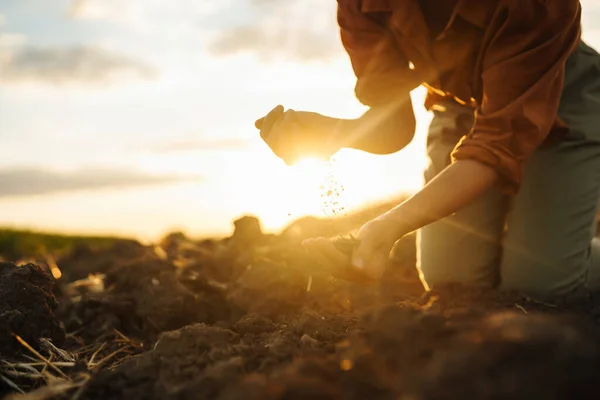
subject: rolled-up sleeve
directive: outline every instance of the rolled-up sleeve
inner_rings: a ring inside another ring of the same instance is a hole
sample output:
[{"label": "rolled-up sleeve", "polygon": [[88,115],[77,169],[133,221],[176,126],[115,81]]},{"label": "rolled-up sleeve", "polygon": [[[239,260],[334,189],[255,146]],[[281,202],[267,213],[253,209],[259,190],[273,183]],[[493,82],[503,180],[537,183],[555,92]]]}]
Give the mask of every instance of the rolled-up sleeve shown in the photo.
[{"label": "rolled-up sleeve", "polygon": [[400,93],[406,94],[419,85],[410,79],[411,72],[408,61],[399,48],[393,37],[378,18],[382,18],[385,13],[383,9],[379,12],[363,12],[364,8],[363,1],[368,2],[368,0],[338,0],[338,10],[337,15],[342,44],[349,56],[357,81],[355,88],[356,97],[363,105],[374,106],[387,103]]},{"label": "rolled-up sleeve", "polygon": [[481,86],[482,98],[476,112],[476,119],[472,131],[461,140],[452,154],[453,160],[473,159],[495,168],[500,173],[499,190],[511,195],[517,192],[522,178],[525,162],[532,152],[542,144],[557,120],[557,112],[564,82],[565,62],[580,39],[580,9],[579,0],[505,0],[497,11],[490,27],[490,39],[482,55]]}]

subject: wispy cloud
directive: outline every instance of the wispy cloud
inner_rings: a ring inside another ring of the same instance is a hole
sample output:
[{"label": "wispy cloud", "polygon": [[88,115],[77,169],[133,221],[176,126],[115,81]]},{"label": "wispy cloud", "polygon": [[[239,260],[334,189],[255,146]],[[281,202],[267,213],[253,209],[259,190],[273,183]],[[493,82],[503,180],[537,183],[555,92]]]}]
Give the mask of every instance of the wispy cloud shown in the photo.
[{"label": "wispy cloud", "polygon": [[93,190],[117,188],[124,188],[172,183],[181,181],[200,180],[199,177],[164,176],[151,175],[138,172],[119,169],[88,169],[65,173],[61,173],[34,168],[13,168],[0,170],[0,198],[16,196],[37,195],[84,190]]},{"label": "wispy cloud", "polygon": [[89,84],[110,82],[122,76],[150,79],[157,75],[156,69],[136,59],[95,46],[55,47],[37,47],[24,45],[2,50],[3,55],[0,59],[0,83],[7,84],[32,81],[58,85],[70,83],[84,83]]},{"label": "wispy cloud", "polygon": [[336,31],[335,7],[336,1],[310,0],[249,0],[256,17],[249,22],[221,29],[207,48],[212,54],[221,56],[246,52],[251,52],[266,60],[281,58],[300,61],[326,60],[340,55],[339,37],[330,33]]},{"label": "wispy cloud", "polygon": [[153,153],[175,153],[191,151],[203,151],[226,150],[244,150],[256,145],[259,141],[245,138],[223,138],[221,139],[200,138],[196,139],[172,141],[157,144],[149,147],[147,150]]},{"label": "wispy cloud", "polygon": [[240,26],[223,31],[209,46],[210,53],[217,56],[224,56],[246,52],[256,53],[261,59],[268,61],[279,58],[291,59],[301,61],[328,60],[338,55],[336,44],[322,34],[305,29],[301,29],[292,31],[272,32],[260,26]]},{"label": "wispy cloud", "polygon": [[215,1],[181,0],[174,1],[164,0],[157,1],[137,0],[69,0],[68,14],[70,18],[79,20],[96,21],[107,21],[120,24],[147,33],[158,33],[162,35],[166,34],[173,38],[173,31],[179,31],[183,28],[187,33],[192,29],[198,31],[197,23],[199,18],[211,15],[231,2],[238,2],[246,0]]},{"label": "wispy cloud", "polygon": [[75,19],[100,20],[108,20],[120,22],[130,22],[135,16],[134,8],[136,1],[104,0],[72,0],[68,10],[69,15]]}]

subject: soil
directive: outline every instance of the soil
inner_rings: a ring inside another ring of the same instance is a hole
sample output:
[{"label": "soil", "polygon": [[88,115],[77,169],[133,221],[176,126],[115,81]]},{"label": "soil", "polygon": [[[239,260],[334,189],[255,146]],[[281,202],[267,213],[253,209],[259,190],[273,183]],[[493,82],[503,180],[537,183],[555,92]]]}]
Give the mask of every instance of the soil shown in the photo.
[{"label": "soil", "polygon": [[53,312],[57,307],[57,302],[52,290],[54,283],[51,277],[38,266],[32,264],[28,264],[18,267],[15,263],[4,262],[0,264],[0,359],[7,358],[15,355],[22,351],[22,347],[17,340],[17,336],[29,343],[33,343],[37,347],[37,338],[48,338],[58,345],[62,344],[65,334],[57,317]]},{"label": "soil", "polygon": [[[259,222],[248,217],[235,223],[235,233],[229,239],[194,241],[181,234],[171,234],[160,243],[160,249],[129,242],[118,251],[78,251],[57,262],[64,276],[56,282],[39,267],[31,264],[19,267],[8,262],[0,265],[0,393],[28,392],[32,399],[218,399],[223,400],[282,399],[538,399],[595,399],[600,388],[600,302],[594,295],[584,299],[536,300],[525,295],[452,285],[424,293],[414,266],[414,237],[410,236],[397,245],[385,278],[373,286],[338,280],[306,256],[298,236],[261,234]],[[37,356],[14,339],[13,332],[39,351]]]}]

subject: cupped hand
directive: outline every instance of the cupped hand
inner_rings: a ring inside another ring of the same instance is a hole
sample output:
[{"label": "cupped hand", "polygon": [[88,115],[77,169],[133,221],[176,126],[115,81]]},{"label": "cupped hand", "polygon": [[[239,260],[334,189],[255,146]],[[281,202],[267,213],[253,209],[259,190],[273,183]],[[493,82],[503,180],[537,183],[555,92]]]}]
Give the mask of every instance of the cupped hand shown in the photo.
[{"label": "cupped hand", "polygon": [[291,110],[284,111],[284,106],[278,105],[265,116],[259,119],[255,123],[256,128],[260,130],[260,136],[276,155],[281,158],[290,166],[303,157],[312,156],[323,158],[328,158],[340,149],[333,144],[332,139],[334,118],[329,118],[317,113]]},{"label": "cupped hand", "polygon": [[391,251],[396,241],[406,234],[402,229],[401,224],[397,221],[391,219],[385,214],[366,223],[360,229],[357,236],[359,244],[353,253],[351,262],[354,267],[365,272],[366,274],[374,279],[379,279],[384,273],[389,261]]},{"label": "cupped hand", "polygon": [[347,280],[359,283],[371,283],[380,279],[383,275],[388,264],[390,253],[395,242],[401,238],[406,232],[402,231],[400,224],[384,215],[368,222],[362,226],[358,233],[356,246],[350,255],[342,251],[330,240],[326,238],[307,239],[302,243],[308,252],[329,270],[333,271],[332,275]]}]

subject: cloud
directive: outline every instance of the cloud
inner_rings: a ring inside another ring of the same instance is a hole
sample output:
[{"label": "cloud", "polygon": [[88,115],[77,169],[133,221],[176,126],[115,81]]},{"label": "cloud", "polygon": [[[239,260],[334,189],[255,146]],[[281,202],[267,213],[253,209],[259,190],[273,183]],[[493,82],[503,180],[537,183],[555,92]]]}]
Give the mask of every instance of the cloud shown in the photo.
[{"label": "cloud", "polygon": [[241,26],[224,31],[209,46],[210,53],[217,56],[224,56],[246,52],[255,52],[262,59],[267,61],[281,57],[301,61],[327,60],[337,56],[337,45],[328,40],[320,34],[306,30],[285,31],[280,34],[268,31],[262,27],[256,26]]},{"label": "cloud", "polygon": [[59,85],[69,83],[108,83],[120,77],[133,77],[145,79],[150,79],[156,76],[157,72],[154,68],[138,60],[94,46],[51,47],[17,46],[10,49],[0,49],[0,83],[18,83],[30,81],[47,83]]},{"label": "cloud", "polygon": [[227,56],[242,53],[254,53],[263,60],[284,59],[298,61],[328,60],[341,54],[341,50],[335,13],[337,2],[333,0],[221,0],[210,1],[186,0],[149,2],[145,0],[70,0],[69,16],[74,19],[93,21],[100,20],[121,24],[147,34],[152,35],[158,32],[172,39],[177,38],[177,43],[186,42],[192,38],[195,44],[203,43],[210,54],[217,56]]},{"label": "cloud", "polygon": [[0,33],[0,50],[3,49],[10,48],[23,45],[26,40],[26,36],[22,34],[12,33]]},{"label": "cloud", "polygon": [[152,153],[176,153],[190,151],[202,151],[225,150],[244,150],[256,145],[257,141],[255,140],[243,138],[223,138],[221,139],[197,139],[173,141],[158,144],[149,148]]},{"label": "cloud", "polygon": [[12,168],[0,170],[0,198],[30,195],[37,195],[84,190],[91,190],[134,187],[156,185],[191,180],[198,180],[198,177],[163,176],[150,175],[133,171],[124,171],[120,169],[92,169],[82,170],[66,173],[53,172],[35,168]]},{"label": "cloud", "polygon": [[198,29],[196,25],[198,19],[212,14],[225,6],[229,2],[237,2],[241,0],[221,0],[217,1],[179,0],[175,1],[163,0],[159,1],[137,0],[71,0],[68,9],[68,16],[73,19],[91,21],[106,21],[119,24],[142,32],[151,33],[168,34],[171,38],[174,30],[181,30],[182,27]]},{"label": "cloud", "polygon": [[279,58],[298,61],[327,60],[338,56],[341,49],[337,32],[335,10],[336,2],[320,0],[249,0],[254,16],[251,21],[218,30],[208,47],[209,52],[214,55],[222,56],[248,52],[256,54],[262,59],[267,61]]},{"label": "cloud", "polygon": [[131,22],[135,15],[134,9],[135,1],[131,0],[127,1],[115,0],[72,0],[69,6],[68,12],[71,17],[75,19],[100,20],[106,20],[118,22]]}]

